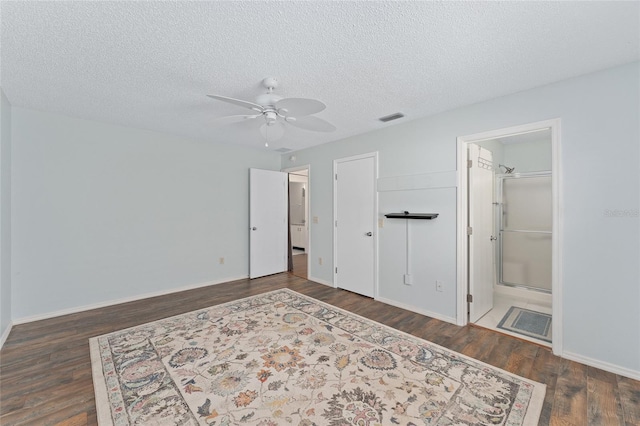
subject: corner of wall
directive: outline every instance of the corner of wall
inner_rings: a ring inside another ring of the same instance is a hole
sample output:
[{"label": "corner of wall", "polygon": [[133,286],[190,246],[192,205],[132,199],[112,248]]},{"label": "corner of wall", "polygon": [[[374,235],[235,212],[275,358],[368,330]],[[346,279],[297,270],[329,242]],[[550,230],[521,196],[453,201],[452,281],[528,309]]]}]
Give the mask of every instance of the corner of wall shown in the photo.
[{"label": "corner of wall", "polygon": [[0,336],[0,351],[3,347],[3,346],[7,339],[11,331],[13,325],[14,324],[10,321],[6,326]]},{"label": "corner of wall", "polygon": [[0,349],[4,343],[11,329],[12,323],[11,253],[11,132],[11,105],[0,87]]}]

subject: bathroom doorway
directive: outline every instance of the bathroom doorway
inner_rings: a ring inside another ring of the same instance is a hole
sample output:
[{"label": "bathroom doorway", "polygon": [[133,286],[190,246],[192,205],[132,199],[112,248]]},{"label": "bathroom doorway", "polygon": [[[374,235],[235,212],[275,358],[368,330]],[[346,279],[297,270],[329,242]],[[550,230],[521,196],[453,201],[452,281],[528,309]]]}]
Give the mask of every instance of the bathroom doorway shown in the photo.
[{"label": "bathroom doorway", "polygon": [[459,305],[468,316],[461,321],[494,330],[556,349],[560,318],[559,295],[553,293],[558,287],[558,218],[557,163],[554,121],[535,124],[459,139],[466,166],[463,185],[465,210],[460,223],[465,225],[466,283],[459,287],[467,296],[464,305]]}]

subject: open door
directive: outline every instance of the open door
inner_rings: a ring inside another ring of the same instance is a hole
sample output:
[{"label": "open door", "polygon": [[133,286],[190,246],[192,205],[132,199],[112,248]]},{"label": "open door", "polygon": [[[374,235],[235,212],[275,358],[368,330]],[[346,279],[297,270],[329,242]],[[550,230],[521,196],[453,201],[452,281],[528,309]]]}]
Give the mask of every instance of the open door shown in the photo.
[{"label": "open door", "polygon": [[249,277],[254,278],[286,271],[287,267],[288,225],[287,220],[288,198],[287,194],[288,174],[283,172],[257,169],[251,168],[250,173],[250,213],[249,218],[250,254]]},{"label": "open door", "polygon": [[493,257],[494,253],[493,220],[493,185],[492,152],[469,142],[468,147],[469,172],[468,177],[468,200],[469,212],[468,216],[469,236],[469,293],[472,297],[469,307],[469,320],[474,323],[493,308],[493,292],[494,278]]}]

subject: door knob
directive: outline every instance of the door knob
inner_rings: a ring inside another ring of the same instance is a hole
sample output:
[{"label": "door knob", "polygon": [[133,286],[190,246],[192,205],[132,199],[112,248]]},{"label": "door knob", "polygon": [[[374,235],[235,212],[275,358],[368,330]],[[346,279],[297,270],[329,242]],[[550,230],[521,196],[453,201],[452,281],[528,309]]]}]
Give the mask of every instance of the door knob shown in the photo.
[{"label": "door knob", "polygon": [[368,236],[372,236],[373,235],[372,232],[368,232],[364,235]]},{"label": "door knob", "polygon": [[257,229],[257,227],[254,227],[250,228],[251,230],[256,231]]},{"label": "door knob", "polygon": [[490,242],[491,241],[497,240],[497,237],[491,236],[490,238]]}]

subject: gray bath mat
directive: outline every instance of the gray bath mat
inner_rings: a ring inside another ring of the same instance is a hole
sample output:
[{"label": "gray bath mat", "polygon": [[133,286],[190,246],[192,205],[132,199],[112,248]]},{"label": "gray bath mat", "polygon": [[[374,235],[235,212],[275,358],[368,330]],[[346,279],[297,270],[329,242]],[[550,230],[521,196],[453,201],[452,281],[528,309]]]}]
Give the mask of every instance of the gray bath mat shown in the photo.
[{"label": "gray bath mat", "polygon": [[552,319],[551,315],[546,314],[518,307],[512,306],[508,311],[500,322],[497,327],[506,330],[526,336],[536,338],[551,343],[551,323]]}]

